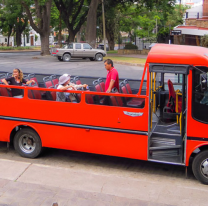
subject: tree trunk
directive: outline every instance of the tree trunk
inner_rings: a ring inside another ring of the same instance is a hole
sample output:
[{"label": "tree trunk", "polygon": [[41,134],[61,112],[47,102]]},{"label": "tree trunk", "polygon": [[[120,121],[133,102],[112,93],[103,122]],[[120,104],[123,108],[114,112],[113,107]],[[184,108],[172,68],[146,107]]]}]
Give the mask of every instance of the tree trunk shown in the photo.
[{"label": "tree trunk", "polygon": [[42,57],[44,55],[50,55],[49,48],[49,33],[42,33],[44,34],[40,34],[41,42],[41,53]]},{"label": "tree trunk", "polygon": [[7,42],[7,47],[9,47],[9,41],[11,33],[9,33],[7,39],[8,37]]},{"label": "tree trunk", "polygon": [[111,30],[107,28],[106,31],[106,35],[108,42],[109,50],[114,50],[115,43],[114,38],[114,34],[113,30]]},{"label": "tree trunk", "polygon": [[16,43],[17,47],[20,47],[21,45],[21,32],[17,26],[16,31]]},{"label": "tree trunk", "polygon": [[68,38],[69,42],[74,42],[75,36],[74,32],[69,28],[68,27],[68,31],[69,37]]},{"label": "tree trunk", "polygon": [[95,0],[91,0],[91,2],[88,13],[87,17],[87,21],[86,36],[86,40],[94,49],[95,47],[96,41],[97,25],[97,8],[100,2],[101,1]]},{"label": "tree trunk", "polygon": [[40,34],[41,38],[41,55],[48,55],[50,54],[49,49],[49,42],[50,26],[51,10],[52,0],[46,0],[44,4],[37,0],[34,0],[34,4],[36,13],[36,17],[40,20],[35,23],[33,20],[33,15],[31,10],[30,10],[31,8],[26,2],[25,0],[21,0],[21,3],[24,7],[27,14],[28,18],[30,21],[30,25],[36,32]]}]

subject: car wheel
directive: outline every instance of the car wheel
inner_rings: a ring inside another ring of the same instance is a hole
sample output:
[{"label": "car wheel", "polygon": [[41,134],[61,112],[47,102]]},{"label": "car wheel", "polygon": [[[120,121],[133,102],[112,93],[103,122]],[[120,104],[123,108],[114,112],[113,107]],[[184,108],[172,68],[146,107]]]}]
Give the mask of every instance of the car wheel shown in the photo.
[{"label": "car wheel", "polygon": [[195,177],[202,183],[208,185],[208,151],[203,151],[201,152],[194,158],[192,166],[192,170],[194,174]]},{"label": "car wheel", "polygon": [[64,54],[63,59],[64,62],[69,62],[71,59],[71,55],[69,54]]},{"label": "car wheel", "polygon": [[100,54],[96,54],[95,56],[95,60],[98,61],[102,61],[103,59],[103,55],[99,53]]},{"label": "car wheel", "polygon": [[63,60],[59,55],[58,58],[59,61],[63,61]]},{"label": "car wheel", "polygon": [[14,147],[15,149],[18,153],[20,155],[27,158],[34,158],[38,156],[41,152],[42,148],[42,144],[41,140],[39,136],[34,130],[26,128],[19,130],[16,134],[14,138]]},{"label": "car wheel", "polygon": [[89,57],[90,61],[95,61],[95,59],[94,58],[90,58]]}]

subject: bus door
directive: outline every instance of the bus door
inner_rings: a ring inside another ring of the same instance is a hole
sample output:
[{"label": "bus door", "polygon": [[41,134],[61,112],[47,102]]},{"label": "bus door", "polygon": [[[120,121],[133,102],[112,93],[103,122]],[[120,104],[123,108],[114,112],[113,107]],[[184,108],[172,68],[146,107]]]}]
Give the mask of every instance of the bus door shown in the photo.
[{"label": "bus door", "polygon": [[151,161],[172,163],[175,164],[184,164],[184,146],[186,131],[186,127],[185,123],[186,117],[186,111],[187,77],[189,69],[189,65],[155,64],[150,64],[149,75],[149,98],[149,108],[148,149],[148,159]]},{"label": "bus door", "polygon": [[[208,127],[208,67],[202,66],[191,67],[193,69],[190,71],[189,82],[189,97],[188,104],[189,108],[188,113],[188,121],[187,121],[189,126],[187,128],[187,152],[186,150],[187,156],[187,165],[190,156],[195,149],[194,153],[197,153],[203,150],[208,143],[208,135],[207,131]],[[206,176],[208,176],[208,174],[206,171]],[[200,148],[196,150],[195,151],[196,148]],[[203,163],[201,166],[203,167]],[[205,164],[207,164],[206,161]]]}]

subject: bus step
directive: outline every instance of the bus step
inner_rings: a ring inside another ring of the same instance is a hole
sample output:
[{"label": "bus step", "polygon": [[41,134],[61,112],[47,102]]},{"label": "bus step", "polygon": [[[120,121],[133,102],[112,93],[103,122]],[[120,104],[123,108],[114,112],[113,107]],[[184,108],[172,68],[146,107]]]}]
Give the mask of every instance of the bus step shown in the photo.
[{"label": "bus step", "polygon": [[176,140],[174,139],[170,139],[157,137],[153,137],[152,139],[151,137],[151,147],[155,147],[163,145],[166,146],[170,145],[171,146],[176,145]]},{"label": "bus step", "polygon": [[152,151],[161,150],[171,150],[180,149],[181,147],[181,145],[173,145],[171,146],[161,146],[155,147],[151,147],[148,149]]},{"label": "bus step", "polygon": [[168,150],[170,151],[164,150],[158,150],[156,151],[150,151],[150,156],[151,158],[155,158],[162,157],[160,158],[165,157],[163,158],[168,157],[178,157],[180,155],[180,151],[178,150]]}]

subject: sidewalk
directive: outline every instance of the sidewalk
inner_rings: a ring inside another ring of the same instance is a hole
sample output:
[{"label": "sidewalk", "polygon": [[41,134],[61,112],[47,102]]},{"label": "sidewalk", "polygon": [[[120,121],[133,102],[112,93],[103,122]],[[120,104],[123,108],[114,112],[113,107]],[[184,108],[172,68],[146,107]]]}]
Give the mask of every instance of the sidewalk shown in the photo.
[{"label": "sidewalk", "polygon": [[176,177],[157,175],[152,170],[152,175],[148,175],[144,173],[140,173],[136,178],[125,176],[112,175],[109,171],[109,174],[105,174],[75,169],[43,165],[32,163],[15,161],[0,159],[0,206],[40,206],[52,206],[53,203],[58,203],[58,206],[149,206],[198,205],[203,206],[207,205],[206,197],[208,190],[207,186],[200,184],[199,182],[187,179],[180,180],[182,179]]},{"label": "sidewalk", "polygon": [[[134,180],[117,177],[109,175],[109,176],[86,172],[70,169],[22,162],[0,159],[0,205],[3,206],[9,205],[14,206],[52,206],[53,203],[58,203],[58,206],[102,206],[137,206],[135,205],[144,206],[150,205],[153,206],[159,205],[154,203],[155,196],[150,197],[148,191],[144,192],[143,187],[137,180],[138,185]],[[161,204],[160,205],[167,206],[170,204]],[[134,189],[137,184],[137,190]]]}]

